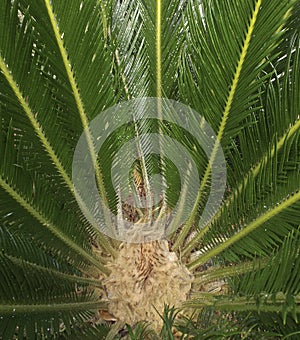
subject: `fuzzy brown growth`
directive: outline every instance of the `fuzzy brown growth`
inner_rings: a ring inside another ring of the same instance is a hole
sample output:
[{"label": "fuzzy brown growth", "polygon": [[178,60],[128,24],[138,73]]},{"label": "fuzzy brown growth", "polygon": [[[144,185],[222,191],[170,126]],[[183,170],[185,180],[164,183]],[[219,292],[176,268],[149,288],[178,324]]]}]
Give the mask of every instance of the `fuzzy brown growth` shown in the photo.
[{"label": "fuzzy brown growth", "polygon": [[122,321],[131,324],[144,320],[151,322],[153,327],[158,329],[162,324],[162,320],[155,309],[156,308],[162,315],[165,303],[171,306],[178,306],[181,302],[186,301],[188,295],[191,288],[192,276],[185,266],[180,264],[175,253],[169,251],[168,241],[156,241],[154,242],[139,244],[122,244],[117,259],[107,266],[111,269],[111,273],[105,283],[109,301],[109,312]]}]

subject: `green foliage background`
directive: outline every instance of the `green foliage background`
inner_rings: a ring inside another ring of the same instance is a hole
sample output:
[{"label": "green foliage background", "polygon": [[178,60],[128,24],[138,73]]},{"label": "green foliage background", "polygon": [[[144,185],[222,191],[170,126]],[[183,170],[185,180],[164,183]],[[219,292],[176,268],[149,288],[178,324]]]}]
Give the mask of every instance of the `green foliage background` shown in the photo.
[{"label": "green foliage background", "polygon": [[[0,0],[0,265],[0,337],[11,340],[16,331],[19,339],[75,337],[91,339],[104,338],[109,331],[111,339],[120,325],[91,325],[86,322],[99,309],[106,309],[96,292],[103,285],[97,278],[98,273],[108,274],[105,265],[108,256],[116,256],[116,242],[108,239],[86,220],[77,204],[71,179],[73,152],[79,137],[90,121],[102,111],[118,102],[138,97],[166,97],[185,103],[204,116],[216,133],[224,151],[227,163],[227,189],[222,207],[213,220],[201,230],[195,229],[209,180],[199,192],[197,206],[183,228],[172,239],[173,246],[196,277],[194,290],[185,305],[195,308],[195,319],[174,321],[176,312],[170,306],[164,313],[165,324],[160,337],[168,340],[172,323],[176,321],[178,329],[196,339],[233,338],[299,338],[300,288],[299,254],[300,164],[300,77],[299,22],[300,4],[298,0],[202,0],[202,4],[197,0],[118,1],[106,0],[44,0]],[[225,278],[230,290],[222,295],[197,290],[202,284]],[[127,326],[128,335],[133,339],[155,336],[144,324]],[[91,243],[101,248],[104,255],[99,259],[92,250]],[[202,174],[209,174],[210,168],[208,160]],[[215,269],[205,269],[205,265],[212,263]],[[192,239],[185,238],[196,230]],[[105,162],[105,154],[99,162]]]}]

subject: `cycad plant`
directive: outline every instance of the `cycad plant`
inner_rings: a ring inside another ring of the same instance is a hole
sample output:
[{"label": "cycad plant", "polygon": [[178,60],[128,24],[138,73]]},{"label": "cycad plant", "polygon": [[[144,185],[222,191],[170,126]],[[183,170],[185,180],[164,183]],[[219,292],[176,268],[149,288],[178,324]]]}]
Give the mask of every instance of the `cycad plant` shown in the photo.
[{"label": "cycad plant", "polygon": [[[175,337],[202,339],[233,338],[299,338],[300,290],[300,232],[299,228],[300,204],[300,79],[299,22],[300,4],[298,0],[135,0],[0,0],[0,7],[0,216],[0,339],[49,339],[63,337],[72,339],[155,338],[171,339]],[[94,197],[83,197],[74,182],[74,155],[81,136],[87,144],[84,161],[77,168],[84,187],[89,185],[84,164],[90,159],[101,204],[90,210],[86,206],[93,206]],[[152,145],[150,135],[167,137],[180,144],[196,165],[197,173],[189,171],[189,163],[182,159],[182,165],[187,167],[182,175],[163,143],[158,143],[158,151],[151,154],[144,151]],[[123,149],[136,137],[140,138],[137,147],[142,146],[127,175],[132,191],[112,185],[122,164],[114,163],[120,149],[129,160],[133,149]],[[124,239],[119,233],[129,223],[138,234],[158,220],[164,226],[172,225],[171,229],[152,239]],[[96,118],[99,129],[108,130],[118,118],[125,121],[109,134],[99,150],[95,149],[97,139],[90,125]],[[207,124],[213,131],[210,154],[193,133],[198,124],[201,132]],[[220,150],[226,166],[218,175],[226,179],[226,189],[214,187],[214,169],[220,170],[217,155]],[[151,178],[162,178],[164,193],[154,202]],[[125,190],[129,196],[148,201],[145,209],[138,207],[120,196]],[[180,126],[176,120],[177,114],[190,123],[191,129]],[[222,202],[215,202],[214,191],[222,190]],[[149,101],[158,117],[147,115]],[[171,122],[168,109],[179,104]],[[132,113],[126,103],[137,106],[138,115]],[[199,186],[192,186],[195,177],[199,178]],[[179,208],[169,217],[179,199]],[[208,205],[208,218],[202,219]]]}]

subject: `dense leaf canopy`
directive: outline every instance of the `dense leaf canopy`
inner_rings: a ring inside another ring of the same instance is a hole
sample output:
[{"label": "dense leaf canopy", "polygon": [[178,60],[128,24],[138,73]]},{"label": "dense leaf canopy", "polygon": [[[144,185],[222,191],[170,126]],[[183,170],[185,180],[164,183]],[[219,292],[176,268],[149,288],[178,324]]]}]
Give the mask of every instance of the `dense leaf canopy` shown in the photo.
[{"label": "dense leaf canopy", "polygon": [[[184,334],[189,334],[201,339],[248,334],[251,339],[264,333],[269,336],[297,335],[300,310],[299,232],[300,208],[300,39],[300,0],[189,0],[115,0],[64,1],[56,0],[0,0],[0,306],[0,338],[11,339],[16,332],[19,338],[56,338],[61,334],[90,339],[103,338],[109,331],[111,338],[123,325],[93,324],[89,321],[97,310],[105,310],[105,302],[100,300],[101,280],[108,272],[106,265],[107,258],[116,256],[118,243],[102,234],[96,226],[86,219],[79,206],[72,180],[72,158],[78,139],[91,120],[104,110],[126,100],[143,97],[166,97],[183,103],[200,113],[214,130],[225,156],[227,167],[227,185],[222,206],[212,220],[200,230],[197,226],[209,191],[211,169],[215,160],[198,157],[201,185],[193,210],[185,224],[172,236],[170,243],[195,276],[193,291],[185,305],[196,309],[194,318],[185,322],[181,319],[177,328]],[[106,192],[107,165],[119,145],[115,143],[98,157],[96,175],[100,181],[99,191]],[[229,288],[221,294],[200,291],[204,283],[223,279]],[[176,318],[175,310],[166,308],[161,336],[167,340],[171,335],[171,325]],[[154,336],[143,323],[137,327],[127,326],[127,332],[133,339]],[[177,132],[183,144],[192,151],[192,146]],[[100,258],[94,251],[95,246],[102,251]],[[170,192],[176,199],[179,192]]]}]

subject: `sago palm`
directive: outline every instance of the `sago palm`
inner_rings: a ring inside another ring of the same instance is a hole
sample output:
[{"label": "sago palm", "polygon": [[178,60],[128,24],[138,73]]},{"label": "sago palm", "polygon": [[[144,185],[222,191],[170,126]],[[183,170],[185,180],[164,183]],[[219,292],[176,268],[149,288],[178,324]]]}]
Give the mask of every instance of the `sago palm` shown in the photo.
[{"label": "sago palm", "polygon": [[[126,337],[131,338],[193,338],[197,339],[299,337],[300,291],[300,211],[300,80],[299,21],[300,5],[298,0],[136,0],[43,0],[0,0],[0,217],[0,339],[67,338],[93,339]],[[89,187],[92,181],[97,193]]]}]

